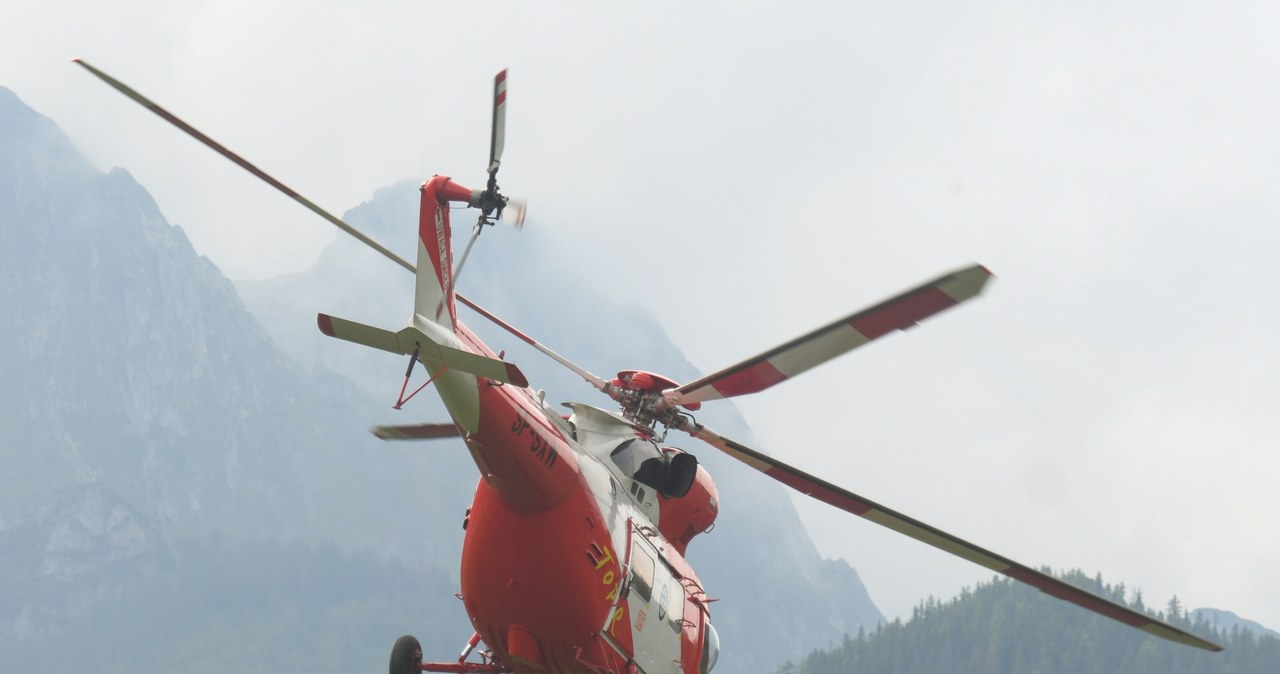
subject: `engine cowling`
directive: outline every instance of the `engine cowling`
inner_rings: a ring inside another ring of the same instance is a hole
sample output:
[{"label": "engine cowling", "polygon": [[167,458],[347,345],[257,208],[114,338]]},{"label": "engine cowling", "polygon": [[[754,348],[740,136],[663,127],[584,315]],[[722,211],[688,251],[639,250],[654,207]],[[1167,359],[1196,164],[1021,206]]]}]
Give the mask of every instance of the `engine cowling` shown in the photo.
[{"label": "engine cowling", "polygon": [[[660,506],[659,531],[666,539],[677,547],[681,555],[684,555],[690,541],[697,535],[711,529],[718,514],[719,504],[718,492],[710,475],[704,467],[698,464],[692,484],[684,495],[678,498],[660,496]],[[678,449],[664,448],[664,452],[682,452]]]}]

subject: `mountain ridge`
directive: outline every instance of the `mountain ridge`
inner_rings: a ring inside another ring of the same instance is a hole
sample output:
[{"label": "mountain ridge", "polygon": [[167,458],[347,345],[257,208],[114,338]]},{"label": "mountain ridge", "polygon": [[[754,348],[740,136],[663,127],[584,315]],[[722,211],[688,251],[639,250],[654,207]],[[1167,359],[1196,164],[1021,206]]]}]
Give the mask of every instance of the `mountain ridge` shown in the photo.
[{"label": "mountain ridge", "polygon": [[[463,513],[477,476],[466,451],[385,445],[365,432],[369,424],[384,420],[402,362],[382,361],[367,369],[367,386],[344,379],[339,355],[331,361],[314,326],[314,311],[341,307],[299,296],[284,297],[270,315],[297,314],[296,337],[280,339],[249,313],[239,291],[164,216],[151,196],[123,168],[101,173],[85,162],[62,131],[6,90],[0,97],[0,214],[0,309],[12,324],[0,337],[0,368],[10,380],[1,391],[0,556],[0,591],[17,601],[0,606],[0,656],[21,670],[68,671],[83,663],[50,664],[43,656],[66,640],[91,645],[111,660],[96,664],[109,671],[157,670],[176,649],[188,657],[186,671],[293,667],[292,648],[271,651],[269,634],[307,652],[333,654],[313,668],[331,672],[384,661],[390,641],[403,631],[417,631],[426,649],[449,658],[470,633],[459,603],[453,601]],[[714,538],[692,547],[714,595],[739,599],[717,605],[716,625],[731,642],[723,665],[755,672],[880,617],[851,567],[819,559],[783,491],[751,485],[726,513]],[[618,341],[617,329],[627,331],[627,360],[665,353],[677,375],[691,371],[653,321],[633,310],[580,306],[579,311],[609,316],[607,325],[580,313],[556,322],[547,339],[578,331],[597,344]],[[382,287],[355,300],[373,313],[409,305],[389,301],[412,284],[391,267]],[[547,299],[495,285],[482,300],[519,313]],[[332,259],[349,266],[339,285],[381,272],[338,249]],[[463,281],[500,277],[476,258]],[[325,639],[355,625],[370,626],[361,639]],[[355,216],[373,218],[378,207],[399,213],[404,203],[379,202]],[[504,278],[526,283],[523,275],[555,276],[546,269],[527,267]],[[761,479],[738,466],[713,467],[725,486],[734,470]],[[326,590],[325,583],[362,588],[363,595]],[[744,575],[734,567],[769,552]],[[570,283],[550,289],[581,301]],[[532,264],[524,240],[515,262]],[[312,580],[290,586],[292,570]],[[520,267],[497,256],[496,265]]]},{"label": "mountain ridge", "polygon": [[1204,615],[1184,610],[1175,596],[1161,612],[1144,605],[1141,592],[1132,593],[1122,584],[1107,584],[1099,574],[1091,577],[1077,570],[1058,575],[1064,580],[1116,602],[1124,603],[1225,646],[1224,652],[1213,653],[1162,640],[1046,596],[1011,579],[995,576],[971,589],[966,586],[957,597],[943,601],[931,597],[917,605],[909,621],[897,620],[845,639],[841,646],[814,652],[781,668],[779,674],[843,674],[849,672],[937,672],[998,674],[1035,671],[1041,674],[1099,674],[1121,671],[1136,674],[1267,674],[1280,670],[1280,638],[1270,635],[1257,635],[1237,624],[1225,629],[1214,626]]}]

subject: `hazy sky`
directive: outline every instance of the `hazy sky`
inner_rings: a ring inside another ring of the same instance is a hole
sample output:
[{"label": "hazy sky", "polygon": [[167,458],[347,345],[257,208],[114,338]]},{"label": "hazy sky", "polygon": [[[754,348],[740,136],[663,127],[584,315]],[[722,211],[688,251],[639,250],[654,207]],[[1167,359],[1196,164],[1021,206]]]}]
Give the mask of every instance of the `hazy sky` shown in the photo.
[{"label": "hazy sky", "polygon": [[[0,82],[61,125],[99,168],[126,166],[198,247],[233,278],[260,278],[305,268],[335,235],[333,229],[70,64],[79,55],[137,88],[322,205],[341,213],[391,182],[445,172],[474,187],[483,184],[491,75],[511,67],[504,187],[531,200],[529,235],[563,242],[565,258],[618,297],[650,309],[698,367],[713,370],[955,267],[978,261],[999,276],[980,300],[741,403],[763,449],[864,495],[1027,564],[1078,567],[1141,588],[1148,603],[1220,607],[1280,629],[1280,268],[1280,6],[1275,3],[982,3],[702,3],[156,2],[16,2],[0,24]],[[801,503],[802,512],[821,551],[851,561],[886,615],[907,615],[928,594],[946,598],[990,573],[829,508]]]}]

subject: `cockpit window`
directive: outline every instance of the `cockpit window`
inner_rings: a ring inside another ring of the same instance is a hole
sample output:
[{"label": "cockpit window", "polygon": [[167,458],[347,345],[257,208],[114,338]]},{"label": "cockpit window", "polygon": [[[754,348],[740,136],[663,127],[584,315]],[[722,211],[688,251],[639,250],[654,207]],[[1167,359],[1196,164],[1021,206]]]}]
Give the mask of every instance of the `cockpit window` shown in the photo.
[{"label": "cockpit window", "polygon": [[670,449],[665,453],[652,443],[637,439],[631,439],[626,441],[611,452],[611,459],[625,475],[638,482],[653,489],[670,498],[680,498],[687,494],[697,476],[697,460],[693,455]]},{"label": "cockpit window", "polygon": [[659,463],[663,462],[660,450],[651,443],[635,439],[630,439],[612,451],[611,458],[621,471],[625,475],[656,488],[656,484],[649,484],[637,476],[643,473],[642,468],[647,460],[655,460]]}]

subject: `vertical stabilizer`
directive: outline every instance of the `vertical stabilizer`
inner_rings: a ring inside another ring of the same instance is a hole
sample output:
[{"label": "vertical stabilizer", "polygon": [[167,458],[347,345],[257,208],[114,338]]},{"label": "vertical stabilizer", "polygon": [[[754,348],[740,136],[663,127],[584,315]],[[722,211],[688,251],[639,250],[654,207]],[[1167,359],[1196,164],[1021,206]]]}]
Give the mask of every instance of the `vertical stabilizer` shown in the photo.
[{"label": "vertical stabilizer", "polygon": [[447,176],[435,176],[422,185],[421,197],[415,302],[415,314],[452,332],[456,326],[456,312],[453,282],[453,266],[451,246],[451,229],[449,217],[449,202],[471,203],[473,191],[453,182]]}]

